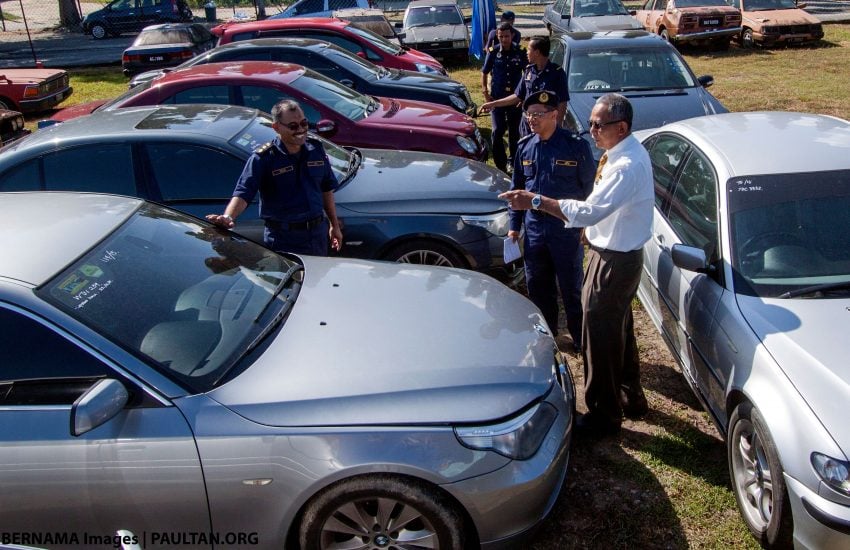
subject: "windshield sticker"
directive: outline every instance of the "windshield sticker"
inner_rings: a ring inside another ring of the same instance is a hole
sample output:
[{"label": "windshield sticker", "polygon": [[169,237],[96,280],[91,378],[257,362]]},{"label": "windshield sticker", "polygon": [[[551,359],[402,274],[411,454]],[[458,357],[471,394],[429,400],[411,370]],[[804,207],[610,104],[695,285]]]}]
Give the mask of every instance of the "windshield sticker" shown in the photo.
[{"label": "windshield sticker", "polygon": [[732,186],[730,186],[730,191],[735,192],[759,192],[763,190],[762,186],[755,183],[751,180],[747,178],[732,181]]},{"label": "windshield sticker", "polygon": [[104,272],[98,267],[94,265],[88,264],[84,264],[79,268],[80,272],[89,277],[97,278],[103,275]]}]

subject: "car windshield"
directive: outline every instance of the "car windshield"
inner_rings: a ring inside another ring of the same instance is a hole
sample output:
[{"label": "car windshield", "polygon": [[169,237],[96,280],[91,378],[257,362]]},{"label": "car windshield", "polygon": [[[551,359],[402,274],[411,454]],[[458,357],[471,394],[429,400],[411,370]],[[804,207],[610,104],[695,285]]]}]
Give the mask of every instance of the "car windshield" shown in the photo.
[{"label": "car windshield", "polygon": [[369,30],[350,24],[346,28],[352,33],[359,36],[368,41],[381,50],[392,55],[400,55],[403,51],[400,47],[387,40],[387,39]]},{"label": "car windshield", "polygon": [[375,101],[370,97],[337,82],[311,71],[307,71],[289,84],[313,99],[317,103],[325,106],[353,121],[357,121],[364,118],[376,108]]},{"label": "car windshield", "polygon": [[725,7],[729,5],[723,0],[676,0],[675,4],[677,8],[692,7],[705,7],[709,6],[714,7]]},{"label": "car windshield", "polygon": [[749,11],[757,11],[774,10],[791,9],[796,8],[796,4],[794,0],[744,0],[743,5],[743,9]]},{"label": "car windshield", "polygon": [[660,90],[673,88],[694,87],[695,81],[684,61],[671,46],[663,48],[632,48],[623,51],[611,50],[585,50],[573,51],[570,56],[568,70],[568,84],[570,92],[611,92],[635,90]]},{"label": "car windshield", "polygon": [[455,5],[447,5],[443,6],[428,6],[409,8],[405,16],[404,23],[405,28],[448,25],[464,25],[463,19]]},{"label": "car windshield", "polygon": [[326,56],[330,61],[338,64],[348,70],[356,74],[362,78],[376,78],[381,76],[386,70],[358,56],[347,50],[336,47],[329,47],[324,50]]},{"label": "car windshield", "polygon": [[[231,368],[244,365],[243,356],[272,323],[280,321],[276,314],[296,300],[303,272],[297,272],[300,264],[243,238],[172,210],[147,203],[109,236],[39,289],[39,295],[194,392],[210,391]],[[285,280],[288,272],[292,280]]]},{"label": "car windshield", "polygon": [[574,16],[580,17],[604,16],[609,15],[629,15],[628,11],[620,1],[616,0],[574,0]]},{"label": "car windshield", "polygon": [[107,102],[94,110],[96,111],[108,111],[119,108],[125,101],[146,90],[149,89],[156,78],[151,79],[143,82],[131,88],[117,97]]},{"label": "car windshield", "polygon": [[156,30],[142,31],[133,43],[133,46],[143,46],[169,44],[190,43],[191,39],[187,30],[169,29],[171,30]]},{"label": "car windshield", "polygon": [[850,170],[843,171],[738,177],[727,182],[730,218],[732,260],[737,292],[762,297],[774,297],[818,285],[850,283]]}]

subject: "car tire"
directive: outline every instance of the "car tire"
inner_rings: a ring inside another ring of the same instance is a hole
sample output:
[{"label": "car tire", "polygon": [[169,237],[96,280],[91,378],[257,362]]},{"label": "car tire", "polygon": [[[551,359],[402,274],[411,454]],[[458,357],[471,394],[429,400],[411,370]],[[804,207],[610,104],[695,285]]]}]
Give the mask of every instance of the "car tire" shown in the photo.
[{"label": "car tire", "polygon": [[447,245],[434,241],[421,239],[403,243],[395,246],[383,255],[383,259],[400,263],[466,268],[468,266],[461,255]]},{"label": "car tire", "polygon": [[12,103],[8,100],[6,98],[0,97],[0,109],[11,110],[17,110],[15,109],[14,108],[14,104]]},{"label": "car tire", "polygon": [[108,37],[110,34],[104,25],[100,23],[92,23],[90,30],[91,34],[94,38],[99,40]]},{"label": "car tire", "polygon": [[666,28],[661,28],[659,31],[659,36],[664,40],[667,42],[671,42],[670,41],[669,33]]},{"label": "car tire", "polygon": [[[420,483],[400,477],[381,475],[355,477],[342,481],[321,492],[309,502],[304,512],[299,529],[299,543],[302,550],[316,550],[339,546],[347,542],[355,542],[357,547],[370,548],[384,547],[405,548],[404,539],[414,535],[419,543],[430,542],[429,548],[451,549],[464,548],[463,522],[451,502],[434,490]],[[403,522],[393,525],[397,520],[403,517]]]},{"label": "car tire", "polygon": [[753,535],[764,548],[792,548],[793,523],[790,504],[785,484],[783,469],[770,434],[758,410],[746,401],[735,409],[730,420],[727,445],[729,466],[732,485],[742,518]]},{"label": "car tire", "polygon": [[741,34],[740,41],[742,48],[752,48],[755,46],[755,42],[752,29],[748,28],[744,28]]}]

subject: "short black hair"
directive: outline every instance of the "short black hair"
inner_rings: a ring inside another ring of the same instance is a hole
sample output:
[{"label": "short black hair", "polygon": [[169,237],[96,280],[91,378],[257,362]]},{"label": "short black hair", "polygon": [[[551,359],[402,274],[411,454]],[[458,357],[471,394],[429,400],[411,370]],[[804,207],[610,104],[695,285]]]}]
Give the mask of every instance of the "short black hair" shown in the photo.
[{"label": "short black hair", "polygon": [[529,48],[532,48],[536,50],[545,57],[549,57],[550,49],[550,39],[545,36],[535,36],[530,39],[529,44]]},{"label": "short black hair", "polygon": [[508,22],[504,22],[497,26],[497,31],[502,31],[511,32],[513,29],[512,25]]},{"label": "short black hair", "polygon": [[608,93],[597,99],[596,104],[602,104],[606,106],[606,110],[611,120],[620,120],[626,122],[629,130],[631,131],[633,116],[633,107],[627,98],[621,94],[613,93]]}]

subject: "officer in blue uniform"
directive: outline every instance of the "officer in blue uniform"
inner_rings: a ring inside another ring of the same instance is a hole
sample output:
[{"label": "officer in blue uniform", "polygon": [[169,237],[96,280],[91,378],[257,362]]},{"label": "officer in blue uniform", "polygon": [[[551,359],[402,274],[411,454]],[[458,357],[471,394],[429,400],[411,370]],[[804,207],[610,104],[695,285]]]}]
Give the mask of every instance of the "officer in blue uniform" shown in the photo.
[{"label": "officer in blue uniform", "polygon": [[512,36],[511,41],[513,43],[519,45],[521,41],[521,32],[514,27],[515,19],[515,15],[513,11],[505,11],[501,14],[500,21],[500,25],[495,29],[489,32],[485,46],[486,50],[498,43],[497,32],[501,24],[508,23],[510,26]]},{"label": "officer in blue uniform", "polygon": [[342,235],[336,213],[333,192],[338,184],[321,142],[307,137],[308,122],[298,103],[290,100],[284,100],[272,107],[273,127],[278,134],[274,140],[258,148],[248,160],[238,181],[232,197],[222,215],[209,214],[205,217],[214,224],[227,228],[234,227],[236,219],[259,192],[259,213],[265,224],[264,243],[273,250],[323,256],[328,254],[328,243],[335,250],[341,249]]},{"label": "officer in blue uniform", "polygon": [[[517,104],[522,104],[534,93],[545,90],[549,92],[554,92],[560,100],[558,107],[558,122],[562,125],[566,112],[566,107],[569,96],[566,73],[560,66],[549,61],[550,41],[548,37],[534,37],[530,40],[527,52],[528,64],[513,94],[504,98],[484,103],[481,107],[481,112],[488,112],[494,108]],[[520,136],[527,136],[531,131],[526,119],[522,119],[520,127]]]},{"label": "officer in blue uniform", "polygon": [[[489,48],[482,70],[482,83],[483,93],[486,101],[491,101],[511,95],[520,81],[527,54],[517,43],[512,42],[512,27],[507,23],[502,23],[497,30],[498,44]],[[507,130],[510,156],[514,157],[519,137],[519,128],[522,112],[518,105],[493,108],[491,112],[492,128],[492,145],[493,159],[497,168],[507,172],[507,156],[502,138]],[[487,75],[491,75],[489,88]]]},{"label": "officer in blue uniform", "polygon": [[581,343],[582,325],[581,294],[584,250],[581,241],[581,228],[566,228],[562,221],[539,210],[541,195],[555,198],[584,200],[592,190],[596,167],[588,141],[559,126],[556,112],[561,100],[556,93],[546,90],[531,94],[524,103],[525,118],[529,121],[532,133],[520,140],[514,165],[511,190],[523,189],[535,194],[531,210],[511,210],[508,236],[516,240],[524,226],[524,256],[527,287],[530,299],[542,312],[551,330],[557,336],[558,328],[557,286],[560,290],[567,319],[567,327],[573,341],[574,350],[578,350]]}]

